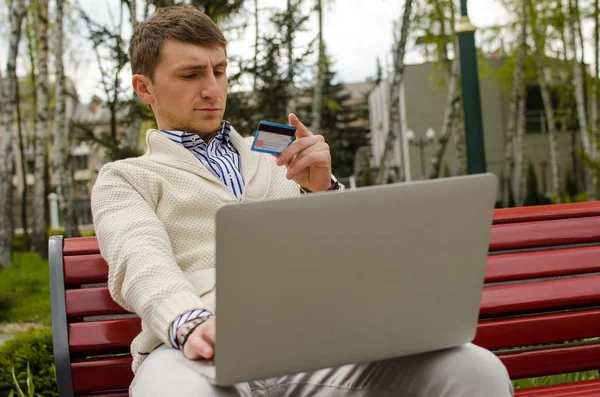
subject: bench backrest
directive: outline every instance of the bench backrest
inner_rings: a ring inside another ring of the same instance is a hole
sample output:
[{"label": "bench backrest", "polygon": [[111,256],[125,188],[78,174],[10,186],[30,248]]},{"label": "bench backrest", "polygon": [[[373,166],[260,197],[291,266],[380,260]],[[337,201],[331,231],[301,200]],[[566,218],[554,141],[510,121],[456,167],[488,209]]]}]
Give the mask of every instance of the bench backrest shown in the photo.
[{"label": "bench backrest", "polygon": [[600,262],[600,202],[504,209],[496,210],[493,226],[480,312],[480,321],[475,343],[494,351],[506,365],[513,379],[550,375],[598,369],[600,365]]},{"label": "bench backrest", "polygon": [[[480,315],[481,319],[475,343],[495,351],[507,366],[512,379],[595,369],[600,368],[600,341],[591,341],[565,346],[562,342],[600,337],[600,217],[600,205],[596,203],[500,209],[495,212]],[[50,260],[55,360],[60,397],[92,395],[103,397],[125,397],[132,378],[129,345],[140,329],[140,320],[113,301],[106,286],[108,267],[99,252],[97,241],[94,237],[63,240],[60,236],[50,239]],[[541,344],[556,344],[548,347],[522,347]]]}]

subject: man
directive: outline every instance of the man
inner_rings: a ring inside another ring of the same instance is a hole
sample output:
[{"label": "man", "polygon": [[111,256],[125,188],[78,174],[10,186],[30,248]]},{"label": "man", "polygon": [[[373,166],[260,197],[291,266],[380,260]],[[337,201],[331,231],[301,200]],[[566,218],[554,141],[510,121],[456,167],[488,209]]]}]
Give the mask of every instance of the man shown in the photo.
[{"label": "man", "polygon": [[227,76],[226,41],[221,31],[206,15],[191,7],[164,7],[136,27],[129,49],[133,74],[132,83],[136,93],[153,111],[159,129],[146,132],[147,151],[144,156],[111,163],[103,167],[93,188],[92,203],[95,227],[102,253],[110,266],[109,287],[113,298],[124,307],[138,314],[142,320],[142,330],[131,345],[135,378],[129,391],[133,397],[176,396],[342,396],[469,396],[504,397],[512,395],[512,387],[504,367],[492,353],[471,345],[440,352],[361,365],[352,365],[321,371],[241,384],[228,388],[213,387],[197,371],[203,360],[214,356],[215,327],[214,216],[223,204],[292,196],[342,188],[331,175],[331,158],[328,147],[321,136],[314,135],[291,113],[288,122],[297,128],[296,139],[279,157],[251,152],[247,142],[223,119],[228,87]]}]

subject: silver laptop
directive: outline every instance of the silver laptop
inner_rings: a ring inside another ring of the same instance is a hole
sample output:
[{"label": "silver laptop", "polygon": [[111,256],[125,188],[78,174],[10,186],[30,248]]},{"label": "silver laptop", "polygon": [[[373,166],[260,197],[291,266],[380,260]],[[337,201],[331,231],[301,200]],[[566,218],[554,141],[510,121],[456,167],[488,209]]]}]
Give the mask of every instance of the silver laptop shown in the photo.
[{"label": "silver laptop", "polygon": [[351,191],[313,194],[302,197],[225,206],[217,212],[216,234],[217,292],[216,354],[213,362],[206,362],[201,371],[215,384],[226,385],[354,363],[362,363],[442,349],[470,342],[475,337],[498,180],[492,173],[472,176],[363,188]]}]

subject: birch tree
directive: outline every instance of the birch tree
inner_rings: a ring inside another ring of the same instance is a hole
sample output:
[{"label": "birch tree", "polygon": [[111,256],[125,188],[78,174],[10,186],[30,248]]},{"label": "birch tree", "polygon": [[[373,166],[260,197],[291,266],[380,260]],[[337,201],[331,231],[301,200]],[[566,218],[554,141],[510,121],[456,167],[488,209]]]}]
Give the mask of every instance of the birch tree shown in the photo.
[{"label": "birch tree", "polygon": [[400,87],[404,78],[405,65],[404,60],[411,19],[413,0],[406,0],[405,3],[399,35],[395,30],[394,35],[393,60],[393,73],[389,88],[389,108],[388,113],[389,121],[389,129],[379,167],[380,167],[376,178],[376,184],[382,184],[386,182],[393,159],[393,150],[395,142],[400,136],[401,127],[400,112]]},{"label": "birch tree", "polygon": [[468,165],[466,141],[466,134],[463,111],[462,101],[458,101],[455,106],[455,113],[456,117],[454,117],[454,136],[457,155],[457,166],[456,175],[459,176],[468,174]]},{"label": "birch tree", "polygon": [[5,75],[0,74],[0,178],[0,267],[8,267],[12,265],[12,238],[13,234],[12,207],[13,191],[12,187],[13,165],[14,156],[12,150],[13,140],[13,121],[15,110],[15,101],[16,95],[15,90],[17,78],[16,69],[17,58],[23,20],[27,12],[28,0],[12,0],[9,11],[9,25],[10,31],[8,52]]},{"label": "birch tree", "polygon": [[48,0],[38,0],[34,10],[36,17],[38,30],[37,39],[37,70],[38,74],[35,87],[37,103],[35,130],[35,159],[33,195],[32,240],[32,251],[39,252],[43,259],[47,257],[47,234],[46,185],[48,171],[47,164],[49,131],[48,112],[49,81],[48,74]]},{"label": "birch tree", "polygon": [[598,80],[600,75],[600,0],[594,0],[593,16],[594,36],[594,74],[592,80],[592,89],[591,110],[592,122],[591,127],[592,131],[595,136],[600,132],[600,113],[599,109],[600,103],[599,104],[600,97]]},{"label": "birch tree", "polygon": [[[442,160],[449,141],[455,131],[455,122],[457,108],[461,100],[461,94],[459,86],[460,74],[459,50],[455,32],[455,6],[453,1],[445,2],[441,0],[433,0],[432,4],[433,8],[432,22],[439,26],[439,35],[434,35],[439,55],[440,61],[447,75],[448,87],[447,97],[441,129],[436,142],[433,155],[430,161],[431,169],[429,175],[430,180],[440,176]],[[454,44],[454,59],[450,62],[449,51],[450,42]],[[450,18],[447,17],[446,9],[449,9]],[[449,30],[446,25],[448,18],[450,23]]]},{"label": "birch tree", "polygon": [[517,124],[514,146],[515,147],[514,158],[515,165],[514,170],[514,175],[512,179],[514,196],[516,206],[523,206],[525,201],[525,184],[524,161],[524,155],[523,140],[526,130],[526,108],[527,96],[525,90],[519,98]]},{"label": "birch tree", "polygon": [[286,42],[287,46],[287,67],[287,76],[288,92],[291,94],[288,100],[288,109],[287,113],[294,112],[296,111],[296,101],[294,93],[294,44],[294,28],[293,23],[294,19],[293,17],[295,9],[294,8],[291,0],[287,0]]},{"label": "birch tree", "polygon": [[[286,11],[283,13],[285,33],[284,41],[286,49],[287,61],[287,73],[286,77],[287,91],[289,94],[287,106],[287,113],[293,112],[297,112],[297,96],[295,84],[295,77],[298,71],[297,65],[298,63],[294,55],[295,51],[296,37],[295,32],[303,30],[304,24],[308,21],[309,16],[302,16],[300,10],[303,0],[287,0]],[[323,81],[321,83],[317,82],[317,85],[321,84],[319,89],[321,90],[320,96],[323,97],[324,75],[320,77]],[[319,53],[319,65],[326,61],[321,58],[321,53]],[[325,69],[321,70],[323,66],[319,66],[318,73],[322,73]],[[320,116],[318,120],[320,127],[322,123]],[[322,33],[319,33],[319,40],[322,40]],[[321,112],[323,104],[323,99],[321,99]]]},{"label": "birch tree", "polygon": [[[259,0],[254,0],[254,7],[255,27],[254,58],[253,67],[256,72],[256,70],[258,66],[259,44],[260,37],[259,33],[260,33],[259,29],[260,25],[259,16]],[[256,92],[257,88],[258,78],[256,73],[255,73],[253,79],[253,92]]]},{"label": "birch tree", "polygon": [[455,119],[457,106],[461,99],[459,88],[458,89],[460,68],[459,58],[456,54],[452,64],[451,73],[448,82],[448,92],[441,131],[438,137],[434,151],[434,154],[431,159],[431,170],[429,175],[429,179],[438,178],[440,175],[442,160],[445,150],[454,130]]},{"label": "birch tree", "polygon": [[[548,66],[546,62],[544,52],[546,45],[546,41],[540,32],[539,25],[544,26],[545,22],[539,21],[537,17],[532,15],[532,29],[534,38],[537,78],[541,93],[544,108],[545,122],[547,126],[550,159],[552,191],[556,194],[558,203],[562,200],[563,192],[561,177],[560,161],[558,149],[558,132],[556,126],[556,122],[555,111],[553,107],[550,85],[547,75]],[[528,0],[528,7],[533,15],[534,7],[532,0]]]},{"label": "birch tree", "polygon": [[[15,82],[15,103],[17,131],[20,161],[20,184],[19,182],[20,189],[19,193],[21,201],[20,210],[21,225],[22,225],[25,241],[30,241],[28,229],[28,199],[27,176],[28,170],[25,146],[25,138],[23,129],[20,92],[20,83],[17,79]],[[31,247],[27,247],[29,250]]]},{"label": "birch tree", "polygon": [[[584,75],[578,57],[577,44],[578,32],[577,34],[576,7],[573,0],[569,0],[568,19],[570,49],[574,56],[573,61],[575,88],[575,95],[579,125],[580,134],[584,153],[587,158],[593,161],[595,160],[595,150],[590,139],[585,100]],[[593,171],[588,168],[586,170],[586,187],[589,201],[596,201],[596,182]]]},{"label": "birch tree", "polygon": [[507,128],[505,139],[504,156],[502,194],[502,200],[505,207],[509,206],[511,189],[514,191],[512,187],[512,181],[515,169],[515,149],[520,150],[515,146],[515,141],[519,104],[520,99],[524,93],[524,73],[527,50],[528,7],[526,2],[522,0],[521,15],[519,25],[520,29],[518,51],[517,58],[513,74],[513,78],[510,98]]},{"label": "birch tree", "polygon": [[312,118],[311,128],[314,133],[319,134],[321,131],[321,117],[323,105],[323,93],[325,74],[325,49],[323,35],[323,0],[316,0],[315,9],[317,13],[318,21],[318,50],[317,73],[317,77],[313,95],[312,115],[311,120]]},{"label": "birch tree", "polygon": [[56,0],[55,31],[55,40],[54,44],[55,54],[56,84],[55,129],[53,145],[54,149],[54,155],[53,160],[55,181],[59,200],[60,211],[63,216],[63,222],[65,226],[65,233],[66,237],[75,237],[80,236],[77,220],[73,210],[72,182],[73,180],[68,165],[69,156],[68,155],[70,146],[66,113],[66,80],[64,70],[64,29],[63,25],[64,15],[64,0]]}]

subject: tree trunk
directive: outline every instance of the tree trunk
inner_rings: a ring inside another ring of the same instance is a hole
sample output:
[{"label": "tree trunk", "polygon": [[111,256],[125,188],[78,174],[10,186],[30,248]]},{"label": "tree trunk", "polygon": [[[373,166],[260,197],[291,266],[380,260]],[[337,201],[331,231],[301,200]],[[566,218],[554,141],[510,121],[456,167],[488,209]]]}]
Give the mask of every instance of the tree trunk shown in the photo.
[{"label": "tree trunk", "polygon": [[[140,133],[142,125],[142,120],[138,115],[134,113],[129,122],[122,141],[125,145],[125,146],[133,149],[137,149],[139,147],[139,143]],[[132,107],[136,106],[134,103]],[[135,112],[133,109],[130,111]]]},{"label": "tree trunk", "polygon": [[456,116],[454,112],[456,103],[461,100],[461,95],[458,88],[458,84],[460,71],[460,59],[458,42],[454,39],[454,60],[451,62],[448,54],[450,41],[455,37],[454,31],[455,23],[455,6],[452,0],[449,2],[450,14],[450,21],[451,34],[447,37],[446,28],[446,18],[442,1],[435,0],[434,4],[435,8],[435,14],[438,19],[437,21],[440,25],[440,32],[442,43],[440,54],[442,64],[446,67],[448,78],[448,94],[441,131],[438,137],[436,146],[434,150],[434,154],[431,159],[431,171],[429,174],[429,179],[434,179],[440,176],[442,160],[449,141],[452,135],[454,120]]},{"label": "tree trunk", "polygon": [[318,50],[317,73],[317,77],[313,96],[311,129],[314,134],[321,134],[321,118],[324,99],[323,96],[325,73],[325,52],[323,36],[323,17],[322,0],[316,0],[316,9],[318,17]]},{"label": "tree trunk", "polygon": [[594,75],[592,79],[592,91],[591,110],[592,122],[591,129],[595,135],[600,133],[600,123],[599,100],[599,88],[598,81],[600,74],[600,64],[599,66],[600,58],[600,0],[594,0],[594,11],[593,15],[594,19]]},{"label": "tree trunk", "polygon": [[527,3],[523,1],[523,6],[521,12],[520,31],[518,55],[513,75],[512,89],[510,98],[508,122],[505,138],[503,174],[503,185],[502,201],[504,207],[508,207],[510,200],[510,191],[512,187],[514,195],[514,185],[512,182],[514,176],[515,160],[515,139],[516,135],[519,104],[521,98],[524,94],[524,77],[523,79],[525,65],[527,48],[527,26],[528,20]]},{"label": "tree trunk", "polygon": [[[393,73],[389,88],[389,100],[388,105],[389,129],[379,167],[378,173],[376,177],[376,184],[382,184],[386,182],[393,159],[394,146],[397,139],[400,139],[401,132],[400,107],[400,87],[404,78],[405,65],[404,60],[411,19],[413,0],[406,0],[405,3],[400,34],[399,39],[394,31],[393,69]],[[401,176],[407,171],[403,169],[402,164],[398,164],[401,171],[399,174],[400,180],[405,179]]]},{"label": "tree trunk", "polygon": [[[127,4],[130,16],[130,21],[132,29],[132,31],[136,27],[138,23],[137,18],[137,0],[130,0],[126,2],[128,3]],[[56,1],[60,1],[62,0],[58,0]]]},{"label": "tree trunk", "polygon": [[[291,0],[287,0],[287,13],[286,40],[288,64],[287,77],[288,102],[287,111],[288,113],[296,111],[296,99],[294,81],[294,57],[293,53],[294,47],[294,38],[293,34],[294,26],[294,17],[295,11]],[[321,60],[319,59],[319,69]],[[320,16],[320,25],[322,22]],[[321,39],[322,33],[319,33]]]},{"label": "tree trunk", "polygon": [[23,19],[27,11],[27,0],[13,0],[10,7],[9,22],[10,33],[8,53],[6,68],[6,76],[0,76],[0,106],[0,235],[0,268],[12,266],[12,246],[13,228],[12,211],[13,191],[12,187],[13,165],[12,131],[15,108],[15,84],[17,80],[16,63]]},{"label": "tree trunk", "polygon": [[466,144],[466,134],[462,108],[462,102],[458,101],[456,105],[454,123],[454,131],[455,143],[457,155],[457,169],[456,174],[457,176],[466,175],[468,172],[468,164]]},{"label": "tree trunk", "polygon": [[541,49],[537,49],[538,75],[538,80],[540,87],[545,113],[545,118],[547,123],[550,155],[550,162],[552,178],[552,189],[555,194],[556,192],[559,202],[562,197],[562,190],[560,180],[560,166],[557,145],[557,137],[556,124],[549,86],[544,73],[545,71],[545,66]]},{"label": "tree trunk", "polygon": [[525,194],[524,184],[525,180],[524,165],[524,153],[523,140],[526,130],[526,91],[523,89],[519,96],[517,126],[514,144],[514,176],[512,180],[513,185],[512,189],[516,206],[524,206]]},{"label": "tree trunk", "polygon": [[72,175],[68,167],[68,163],[70,148],[67,119],[66,116],[66,80],[64,72],[64,64],[63,60],[64,54],[64,30],[63,26],[64,12],[64,0],[56,0],[55,41],[56,96],[55,117],[54,152],[54,173],[58,197],[59,195],[59,208],[62,215],[65,228],[65,233],[66,237],[76,237],[80,236],[77,220],[73,210]]},{"label": "tree trunk", "polygon": [[449,77],[448,92],[442,127],[440,134],[438,138],[433,157],[431,159],[431,171],[429,175],[429,179],[434,179],[439,177],[440,175],[442,160],[448,142],[452,134],[455,116],[456,104],[460,101],[461,97],[458,88],[458,76],[460,67],[459,56],[456,54],[452,64],[451,72]]},{"label": "tree trunk", "polygon": [[[571,129],[569,128],[573,115],[570,99],[571,99],[573,90],[572,83],[574,79],[573,74],[573,68],[570,61],[568,52],[570,47],[569,41],[567,38],[568,23],[564,23],[560,32],[560,36],[562,41],[563,59],[565,65],[567,76],[564,81],[564,85],[569,99],[567,103],[566,114],[563,119],[564,119],[562,130],[570,135],[570,158],[573,174],[577,182],[578,188],[583,186],[580,163],[578,160],[577,133],[575,129]],[[565,11],[563,5],[563,1],[557,1],[557,13],[560,15],[568,15]]]},{"label": "tree trunk", "polygon": [[[585,155],[591,160],[595,160],[593,146],[589,134],[587,115],[585,104],[584,78],[580,64],[577,55],[577,42],[576,13],[575,8],[573,4],[573,0],[569,0],[568,21],[570,36],[570,46],[574,56],[573,64],[574,72],[577,110],[582,144]],[[586,188],[588,196],[588,200],[592,201],[596,201],[596,193],[594,173],[589,167],[586,167]]]},{"label": "tree trunk", "polygon": [[48,37],[48,0],[39,0],[36,12],[38,16],[37,56],[38,66],[38,74],[37,83],[35,88],[38,106],[36,114],[35,149],[35,164],[34,175],[35,179],[33,191],[32,246],[32,251],[39,252],[42,258],[46,258],[48,245],[46,199],[46,185],[47,165],[46,156],[48,149],[48,133],[49,129],[48,120]]},{"label": "tree trunk", "polygon": [[254,5],[255,27],[255,32],[254,55],[254,64],[253,92],[257,91],[258,76],[257,72],[258,64],[259,42],[259,9],[258,4],[259,0],[254,0]]},{"label": "tree trunk", "polygon": [[[22,123],[22,116],[20,102],[20,84],[18,80],[15,83],[15,95],[16,117],[19,151],[19,155],[21,160],[20,165],[21,180],[20,181],[21,190],[19,193],[21,200],[20,217],[23,230],[23,235],[26,237],[24,241],[28,242],[29,240],[27,208],[28,199],[27,176],[28,171],[27,162],[27,156],[25,148],[25,141]],[[31,247],[27,247],[28,250]]]}]

